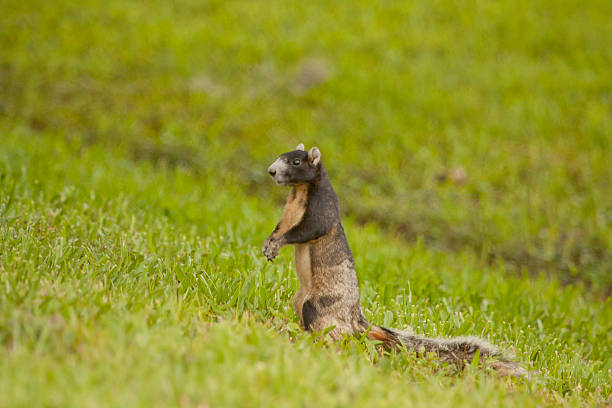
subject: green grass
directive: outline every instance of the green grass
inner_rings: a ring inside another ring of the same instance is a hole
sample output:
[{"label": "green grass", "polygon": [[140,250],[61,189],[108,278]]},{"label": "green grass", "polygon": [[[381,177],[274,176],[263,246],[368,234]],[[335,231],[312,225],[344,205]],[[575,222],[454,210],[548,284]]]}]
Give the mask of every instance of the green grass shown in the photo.
[{"label": "green grass", "polygon": [[[609,2],[411,2],[270,3],[246,2],[20,2],[2,1],[0,23],[0,406],[132,406],[322,405],[507,406],[605,405],[611,403],[612,353],[612,189],[609,175],[612,156],[612,40]],[[273,263],[264,262],[259,247],[278,219],[285,190],[274,186],[264,170],[276,155],[300,143],[317,144],[340,197],[348,239],[354,252],[365,314],[372,321],[433,336],[479,335],[513,352],[526,368],[539,372],[531,382],[504,381],[471,368],[459,376],[438,369],[435,362],[399,355],[379,357],[372,343],[355,339],[333,346],[299,330],[290,302],[297,285],[289,248]],[[440,180],[452,168],[463,168],[466,180]]]},{"label": "green grass", "polygon": [[[609,27],[610,4],[607,0],[551,2],[480,1],[465,5],[448,1],[371,4],[367,1],[305,4],[241,2],[176,2],[4,2],[1,38],[2,101],[0,111],[38,130],[51,130],[86,144],[119,145],[128,156],[198,169],[213,165],[240,175],[258,194],[267,194],[265,165],[274,153],[296,143],[319,144],[329,162],[335,165],[336,184],[348,215],[375,222],[413,242],[420,237],[441,249],[470,249],[492,260],[500,258],[515,270],[551,271],[567,283],[578,280],[608,295],[612,289],[611,188],[609,171],[612,131],[612,82],[608,71],[612,61],[612,32]],[[464,169],[467,175],[464,186],[436,182],[439,175],[456,166]]]},{"label": "green grass", "polygon": [[1,358],[0,405],[169,404],[237,404],[299,403],[314,391],[323,404],[412,402],[425,405],[434,398],[443,405],[552,404],[564,397],[566,402],[606,400],[610,394],[610,302],[590,302],[581,289],[569,286],[563,289],[556,280],[503,277],[504,267],[487,267],[471,252],[439,253],[419,244],[408,250],[402,242],[383,234],[374,225],[364,228],[347,221],[347,231],[356,256],[365,310],[370,319],[396,327],[412,326],[416,331],[434,336],[480,334],[515,353],[525,366],[541,373],[532,383],[508,385],[477,372],[457,378],[438,374],[425,362],[401,356],[387,357],[372,365],[371,345],[360,343],[323,348],[299,330],[289,303],[297,284],[287,249],[273,265],[262,260],[258,243],[269,227],[268,219],[279,213],[273,204],[251,197],[211,176],[205,184],[184,170],[159,171],[147,163],[136,164],[94,146],[85,152],[47,135],[29,139],[21,128],[5,132],[2,155],[1,297],[0,308]]}]

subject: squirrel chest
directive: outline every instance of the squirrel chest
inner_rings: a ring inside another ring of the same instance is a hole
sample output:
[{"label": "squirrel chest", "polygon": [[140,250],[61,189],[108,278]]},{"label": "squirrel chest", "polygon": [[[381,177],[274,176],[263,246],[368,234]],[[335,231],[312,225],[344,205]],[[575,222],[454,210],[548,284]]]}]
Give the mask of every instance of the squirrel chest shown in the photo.
[{"label": "squirrel chest", "polygon": [[275,235],[282,235],[301,222],[306,211],[307,202],[308,186],[306,185],[298,185],[292,189],[283,211],[282,217],[278,225]]},{"label": "squirrel chest", "polygon": [[[284,233],[301,222],[305,214],[307,203],[308,185],[299,185],[294,187],[287,200],[277,232],[279,235]],[[310,252],[310,243],[295,244],[295,256],[294,260],[301,288],[306,291],[310,288],[312,274]]]}]

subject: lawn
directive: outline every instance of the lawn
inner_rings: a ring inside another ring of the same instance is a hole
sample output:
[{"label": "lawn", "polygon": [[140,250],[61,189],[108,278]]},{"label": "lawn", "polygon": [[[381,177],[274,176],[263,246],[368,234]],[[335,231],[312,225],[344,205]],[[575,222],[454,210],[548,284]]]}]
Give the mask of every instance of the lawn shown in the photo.
[{"label": "lawn", "polygon": [[[476,2],[461,4],[448,1],[303,3],[231,1],[118,2],[16,1],[1,2],[0,29],[0,406],[345,406],[496,406],[612,405],[612,89],[612,33],[609,22],[612,6],[608,1]],[[432,336],[479,335],[511,352],[535,375],[531,381],[501,379],[472,367],[459,374],[440,369],[435,360],[400,354],[380,356],[371,342],[353,338],[335,345],[300,330],[290,302],[297,285],[290,248],[283,249],[275,262],[267,263],[259,247],[279,219],[285,189],[274,185],[265,170],[276,156],[301,142],[318,147],[340,199],[347,236],[355,257],[364,311],[371,321]]]}]

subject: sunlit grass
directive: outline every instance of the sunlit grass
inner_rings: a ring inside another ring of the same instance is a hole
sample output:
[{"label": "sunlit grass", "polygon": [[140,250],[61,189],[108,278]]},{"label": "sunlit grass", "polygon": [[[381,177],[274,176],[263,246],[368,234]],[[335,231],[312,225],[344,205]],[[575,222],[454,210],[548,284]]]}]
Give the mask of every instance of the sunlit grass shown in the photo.
[{"label": "sunlit grass", "polygon": [[443,405],[540,404],[605,400],[610,394],[610,304],[590,301],[579,288],[561,288],[556,280],[503,277],[503,267],[486,267],[470,253],[444,254],[420,244],[410,248],[372,226],[363,229],[347,219],[347,232],[356,257],[365,313],[371,320],[395,327],[412,326],[417,332],[433,336],[480,335],[510,351],[529,369],[540,372],[533,381],[510,385],[475,371],[456,378],[437,371],[435,363],[402,355],[379,358],[370,344],[357,341],[323,347],[298,328],[290,303],[297,284],[291,265],[291,250],[282,250],[279,260],[270,265],[259,255],[259,245],[278,209],[272,204],[250,198],[229,184],[223,188],[212,176],[204,187],[190,174],[181,170],[159,171],[145,163],[135,165],[98,147],[77,153],[75,149],[41,136],[35,141],[18,132],[6,135],[0,156],[2,187],[0,335],[3,373],[0,388],[4,405],[33,403],[62,405],[133,404],[241,405],[298,404],[311,392],[322,404],[353,403],[382,404],[407,401],[426,406],[433,397]]},{"label": "sunlit grass", "polygon": [[[0,16],[0,405],[293,406],[309,401],[322,405],[511,406],[610,404],[612,321],[612,177],[612,76],[611,2],[605,0],[549,2],[503,1],[352,2],[140,1],[29,2],[3,1]],[[274,157],[300,143],[318,145],[339,197],[348,238],[356,260],[364,311],[371,321],[432,336],[479,335],[515,354],[526,368],[538,373],[531,382],[503,381],[471,368],[458,377],[432,362],[401,354],[379,358],[372,343],[352,339],[340,345],[327,345],[300,330],[290,304],[297,284],[288,247],[273,264],[263,261],[259,247],[278,219],[285,190],[272,184],[265,170]]]}]

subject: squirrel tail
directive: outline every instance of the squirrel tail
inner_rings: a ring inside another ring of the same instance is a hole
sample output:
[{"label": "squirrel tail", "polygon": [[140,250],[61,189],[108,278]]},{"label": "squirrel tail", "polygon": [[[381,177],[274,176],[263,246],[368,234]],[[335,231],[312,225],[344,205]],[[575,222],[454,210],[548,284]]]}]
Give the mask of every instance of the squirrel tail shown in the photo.
[{"label": "squirrel tail", "polygon": [[517,363],[503,354],[498,348],[483,340],[475,337],[460,337],[448,339],[434,338],[429,338],[416,335],[409,331],[403,331],[372,325],[367,335],[367,339],[381,341],[386,348],[395,349],[403,345],[406,349],[413,350],[419,353],[436,353],[441,361],[451,363],[462,369],[467,364],[471,363],[476,352],[479,351],[479,358],[483,366],[493,367],[501,376],[508,376],[523,377],[528,376],[528,372]]}]

